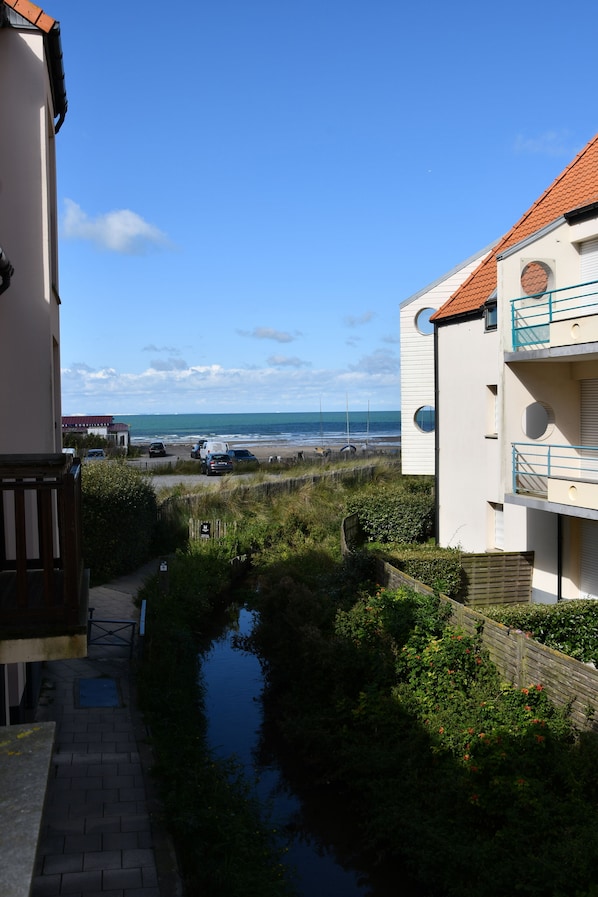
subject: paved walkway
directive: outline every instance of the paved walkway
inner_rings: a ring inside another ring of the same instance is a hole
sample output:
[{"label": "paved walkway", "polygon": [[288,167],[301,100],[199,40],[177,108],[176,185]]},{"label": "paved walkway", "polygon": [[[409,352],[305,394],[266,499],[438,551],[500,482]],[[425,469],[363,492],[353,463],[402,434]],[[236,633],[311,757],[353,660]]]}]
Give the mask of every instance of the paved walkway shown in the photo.
[{"label": "paved walkway", "polygon": [[[57,724],[55,746],[42,828],[39,856],[31,897],[176,897],[182,893],[172,846],[160,823],[159,806],[149,774],[152,758],[142,718],[135,706],[133,664],[128,646],[90,644],[87,659],[47,662],[36,720],[54,720]],[[94,608],[94,620],[139,620],[139,611],[132,601],[146,578],[157,570],[156,562],[107,586],[91,589],[89,605]]]}]

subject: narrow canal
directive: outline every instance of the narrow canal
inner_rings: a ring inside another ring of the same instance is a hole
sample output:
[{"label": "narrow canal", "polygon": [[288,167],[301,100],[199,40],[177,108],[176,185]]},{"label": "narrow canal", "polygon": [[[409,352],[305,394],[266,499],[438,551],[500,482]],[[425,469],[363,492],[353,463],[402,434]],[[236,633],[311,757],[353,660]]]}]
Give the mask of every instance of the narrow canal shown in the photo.
[{"label": "narrow canal", "polygon": [[372,881],[366,872],[351,867],[351,862],[340,858],[346,848],[343,844],[343,820],[335,817],[334,806],[306,806],[291,790],[275,760],[264,763],[257,756],[274,756],[274,752],[264,748],[262,726],[262,701],[263,679],[258,658],[240,647],[241,638],[250,634],[254,620],[253,613],[241,607],[237,618],[203,657],[202,666],[210,747],[222,758],[234,755],[243,766],[248,781],[256,780],[256,792],[263,806],[270,807],[273,826],[289,838],[287,860],[289,875],[299,895],[306,897],[383,897],[396,893],[396,877],[392,890]]}]

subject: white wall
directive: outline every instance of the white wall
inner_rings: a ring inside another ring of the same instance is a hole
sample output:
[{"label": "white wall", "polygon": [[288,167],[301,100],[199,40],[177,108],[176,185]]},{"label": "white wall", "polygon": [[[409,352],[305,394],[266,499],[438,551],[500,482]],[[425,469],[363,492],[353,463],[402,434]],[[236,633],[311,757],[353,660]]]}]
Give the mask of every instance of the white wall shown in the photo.
[{"label": "white wall", "polygon": [[441,437],[438,458],[439,543],[444,546],[460,546],[464,551],[477,552],[495,548],[492,503],[503,504],[499,444],[491,424],[489,387],[498,384],[498,337],[496,331],[485,332],[483,317],[438,327],[439,417],[438,421]]},{"label": "white wall", "polygon": [[444,276],[401,303],[400,314],[401,394],[401,453],[403,474],[433,475],[435,471],[435,434],[423,432],[415,425],[414,418],[417,410],[423,406],[435,406],[434,361],[434,333],[423,334],[418,327],[418,316],[427,309],[437,311],[452,295],[489,252],[486,248],[450,271]]},{"label": "white wall", "polygon": [[42,35],[32,31],[19,32],[13,28],[1,28],[0,33],[0,222],[0,243],[15,269],[10,288],[0,297],[2,324],[0,331],[0,408],[4,424],[0,430],[0,453],[59,452],[61,444],[58,301],[56,259],[56,199],[51,98]]}]

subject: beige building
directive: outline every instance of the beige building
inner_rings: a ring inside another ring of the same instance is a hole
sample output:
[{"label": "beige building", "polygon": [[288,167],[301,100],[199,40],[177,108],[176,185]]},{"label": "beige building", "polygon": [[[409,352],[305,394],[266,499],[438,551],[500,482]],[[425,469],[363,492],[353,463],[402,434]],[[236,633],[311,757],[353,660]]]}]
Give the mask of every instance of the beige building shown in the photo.
[{"label": "beige building", "polygon": [[38,668],[42,660],[86,655],[87,590],[81,554],[80,469],[61,453],[60,351],[56,176],[56,138],[67,110],[59,24],[34,4],[20,0],[5,0],[0,3],[0,281],[0,405],[3,420],[0,435],[0,724],[20,721],[36,698]]},{"label": "beige building", "polygon": [[534,551],[533,600],[544,602],[598,596],[598,139],[597,135],[501,240],[496,247],[432,318],[436,328],[436,403],[439,413],[437,440],[437,524],[440,543],[474,551]]}]

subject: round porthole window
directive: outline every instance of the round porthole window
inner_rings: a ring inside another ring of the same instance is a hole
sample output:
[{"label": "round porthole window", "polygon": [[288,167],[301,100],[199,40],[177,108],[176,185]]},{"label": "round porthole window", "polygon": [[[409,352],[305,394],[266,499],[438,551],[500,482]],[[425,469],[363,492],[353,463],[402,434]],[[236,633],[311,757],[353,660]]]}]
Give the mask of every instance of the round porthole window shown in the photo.
[{"label": "round porthole window", "polygon": [[430,321],[430,317],[435,313],[435,309],[431,308],[424,308],[419,311],[415,319],[416,327],[420,334],[425,335],[431,335],[434,331],[434,324]]},{"label": "round porthole window", "polygon": [[414,422],[416,426],[421,432],[428,433],[435,431],[435,409],[431,406],[427,405],[425,406],[421,406],[415,413],[414,418]]},{"label": "round porthole window", "polygon": [[527,438],[535,440],[545,438],[550,434],[554,420],[554,416],[551,408],[543,402],[534,402],[526,407],[523,414],[522,427],[524,433]]},{"label": "round porthole window", "polygon": [[522,289],[525,295],[531,295],[542,294],[553,287],[553,274],[549,265],[541,261],[531,261],[525,265],[522,271],[520,279]]}]

